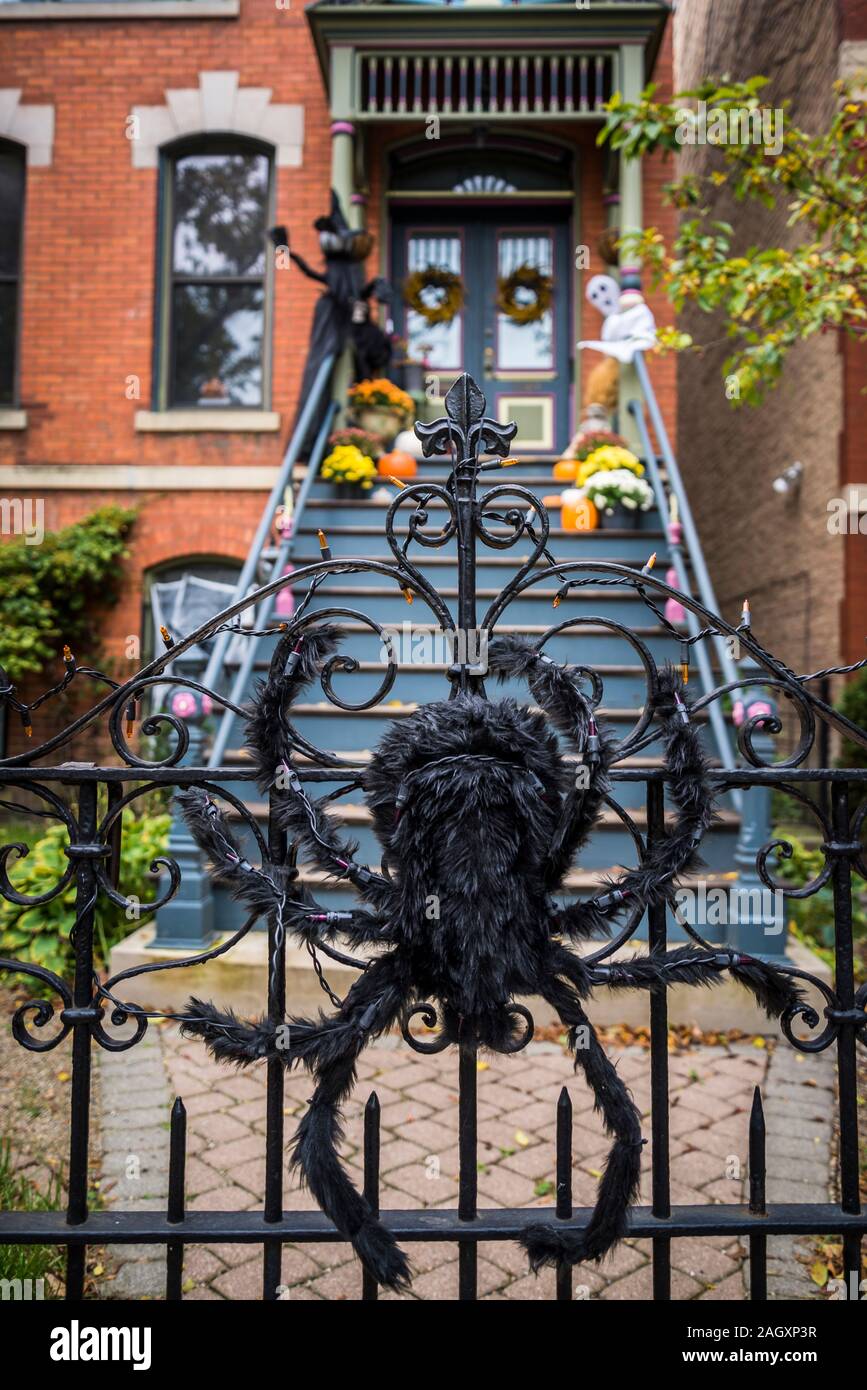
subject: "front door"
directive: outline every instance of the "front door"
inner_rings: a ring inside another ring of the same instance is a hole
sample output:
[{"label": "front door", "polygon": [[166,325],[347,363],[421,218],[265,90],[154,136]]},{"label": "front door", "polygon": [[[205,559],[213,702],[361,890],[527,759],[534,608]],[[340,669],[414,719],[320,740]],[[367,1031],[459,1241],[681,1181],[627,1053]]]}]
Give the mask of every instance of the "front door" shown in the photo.
[{"label": "front door", "polygon": [[[568,217],[560,208],[475,206],[420,215],[417,209],[395,209],[392,226],[392,280],[398,290],[416,272],[442,268],[461,278],[463,306],[448,323],[431,324],[424,315],[400,301],[395,312],[396,330],[406,339],[411,360],[424,361],[443,395],[457,375],[466,370],[482,385],[491,415],[503,421],[517,421],[519,454],[553,453],[564,448],[570,436],[570,394],[572,363],[570,336],[570,290],[572,279],[569,254]],[[435,306],[442,291],[422,290],[423,301]]]}]

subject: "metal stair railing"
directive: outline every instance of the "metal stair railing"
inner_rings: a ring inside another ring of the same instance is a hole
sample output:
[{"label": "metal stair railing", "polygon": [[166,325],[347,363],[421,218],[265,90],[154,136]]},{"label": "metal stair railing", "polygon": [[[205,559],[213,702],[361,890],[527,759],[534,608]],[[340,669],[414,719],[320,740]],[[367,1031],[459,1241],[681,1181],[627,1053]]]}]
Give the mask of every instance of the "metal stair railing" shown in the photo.
[{"label": "metal stair railing", "polygon": [[[276,549],[267,547],[275,512],[292,480],[292,473],[310,424],[323,395],[328,390],[334,357],[324,359],[288,445],[276,479],[237,583],[233,602],[241,601],[260,578],[258,571],[263,554],[270,560],[270,571],[263,584],[279,577],[291,556],[309,494],[318,474],[327,439],[337,408],[337,402],[331,401],[307,461],[307,469],[295,503],[291,536],[284,537]],[[244,698],[261,639],[252,636],[244,645],[243,655],[231,685],[228,698],[237,705]],[[227,631],[219,635],[214,645],[202,682],[208,689],[225,689],[221,680],[226,664],[226,654],[232,634]],[[235,717],[233,710],[224,707],[209,756],[208,767],[221,767]],[[263,626],[267,621],[275,599],[271,595],[257,616],[256,625]]]},{"label": "metal stair railing", "polygon": [[[667,490],[660,471],[655,450],[651,443],[643,409],[640,401],[630,400],[628,408],[636,423],[649,477],[663,525],[668,532],[669,498],[675,496],[684,543],[669,541],[672,566],[677,574],[678,588],[687,595],[692,591],[684,550],[688,558],[699,597],[704,606],[713,612],[719,612],[712,583],[678,464],[672,448],[643,354],[639,351],[634,356],[634,366],[666,469]],[[708,707],[711,728],[721,765],[729,771],[738,765],[735,751],[720,703],[714,701]],[[740,682],[743,678],[723,637],[718,635],[712,638],[725,684]],[[716,689],[708,649],[702,641],[694,646],[700,682],[706,694]],[[700,626],[696,615],[687,609],[687,626],[690,636],[695,636]],[[742,794],[736,789],[730,794],[737,809],[742,810]],[[732,698],[737,699],[741,692],[735,691]]]}]

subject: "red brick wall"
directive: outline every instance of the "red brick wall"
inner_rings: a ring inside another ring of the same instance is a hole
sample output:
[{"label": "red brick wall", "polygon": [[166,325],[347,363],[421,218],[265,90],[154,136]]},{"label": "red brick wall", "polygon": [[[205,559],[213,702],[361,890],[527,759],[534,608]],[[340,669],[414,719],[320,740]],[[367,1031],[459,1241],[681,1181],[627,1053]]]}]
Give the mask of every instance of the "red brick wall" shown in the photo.
[{"label": "red brick wall", "polygon": [[[134,410],[150,405],[157,199],[157,171],[133,168],[124,124],[134,105],[163,105],[167,88],[197,88],[199,71],[233,69],[240,73],[240,86],[270,86],[273,101],[300,103],[307,109],[303,168],[277,171],[276,219],[291,225],[295,248],[317,258],[312,219],[321,213],[331,165],[326,102],[302,7],[277,9],[272,0],[244,0],[240,20],[4,23],[0,85],[22,87],[22,103],[53,102],[56,122],[53,165],[28,171],[21,355],[21,404],[28,412],[29,430],[0,438],[0,462],[89,463],[276,464],[282,444],[275,436],[152,436],[133,431]],[[297,326],[307,323],[316,288],[293,269],[275,275],[273,408],[290,411],[305,350],[305,335]],[[132,373],[142,380],[142,401],[125,399],[125,379]]]}]

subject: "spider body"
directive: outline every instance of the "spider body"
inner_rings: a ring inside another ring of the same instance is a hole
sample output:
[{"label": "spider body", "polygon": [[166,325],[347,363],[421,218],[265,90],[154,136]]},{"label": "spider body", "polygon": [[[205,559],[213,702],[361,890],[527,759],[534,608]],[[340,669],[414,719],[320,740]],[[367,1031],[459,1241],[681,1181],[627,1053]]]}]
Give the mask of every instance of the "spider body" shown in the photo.
[{"label": "spider body", "polygon": [[365,778],[366,798],[388,867],[394,865],[394,903],[389,913],[413,988],[419,997],[440,1000],[452,1024],[456,1018],[485,1046],[501,1045],[506,1008],[514,997],[527,994],[550,949],[550,900],[543,866],[568,778],[554,737],[542,718],[508,701],[492,704],[475,695],[427,706],[391,730],[381,742]]},{"label": "spider body", "polygon": [[[601,1258],[628,1229],[628,1209],[639,1185],[642,1138],[639,1111],[596,1037],[583,1007],[595,984],[653,989],[677,982],[713,984],[729,969],[773,1015],[798,1008],[799,993],[790,977],[755,959],[717,951],[704,942],[604,965],[582,959],[567,943],[609,934],[612,920],[629,908],[636,923],[646,908],[671,901],[678,873],[696,867],[698,844],[714,819],[712,780],[677,677],[669,668],[657,674],[650,698],[661,728],[674,822],[659,842],[647,846],[639,865],[589,899],[562,906],[555,900],[605,801],[616,744],[597,723],[576,671],[557,665],[522,638],[501,638],[488,646],[491,676],[525,679],[541,713],[514,702],[467,695],[423,707],[389,728],[361,780],[382,852],[382,874],[355,862],[356,846],[343,839],[323,803],[311,802],[292,764],[291,703],[336,652],[336,633],[322,624],[283,638],[249,716],[247,737],[264,788],[279,788],[273,813],[301,853],[320,869],[354,884],[365,906],[351,912],[326,912],[278,866],[255,868],[242,858],[220,813],[202,789],[180,795],[192,833],[239,898],[277,920],[295,939],[328,948],[338,936],[378,951],[334,1013],[315,1020],[289,1018],[287,1047],[272,1018],[249,1023],[192,999],[184,1030],[203,1038],[216,1057],[243,1065],[268,1056],[310,1069],[316,1085],[296,1135],[292,1158],[320,1205],[381,1284],[400,1289],[410,1280],[407,1258],[352,1184],[339,1160],[340,1106],[353,1089],[357,1057],[369,1041],[415,1012],[437,1006],[441,1033],[432,1050],[463,1041],[507,1053],[523,1043],[515,1022],[530,1019],[518,998],[541,995],[558,1014],[613,1144],[591,1216],[583,1228],[534,1221],[522,1237],[532,1266]],[[568,763],[554,730],[579,761]]]}]

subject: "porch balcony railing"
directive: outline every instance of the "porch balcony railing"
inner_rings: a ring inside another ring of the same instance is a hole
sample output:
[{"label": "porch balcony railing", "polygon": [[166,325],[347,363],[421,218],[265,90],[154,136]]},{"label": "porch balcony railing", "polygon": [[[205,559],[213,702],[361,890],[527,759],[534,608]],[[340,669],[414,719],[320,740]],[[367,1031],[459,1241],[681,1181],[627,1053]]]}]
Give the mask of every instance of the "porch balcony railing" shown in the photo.
[{"label": "porch balcony railing", "polygon": [[612,52],[522,53],[503,51],[478,54],[430,53],[414,56],[382,52],[363,53],[358,57],[358,116],[369,118],[421,114],[447,116],[482,113],[485,117],[530,114],[557,116],[599,116],[614,87],[615,56]]}]

